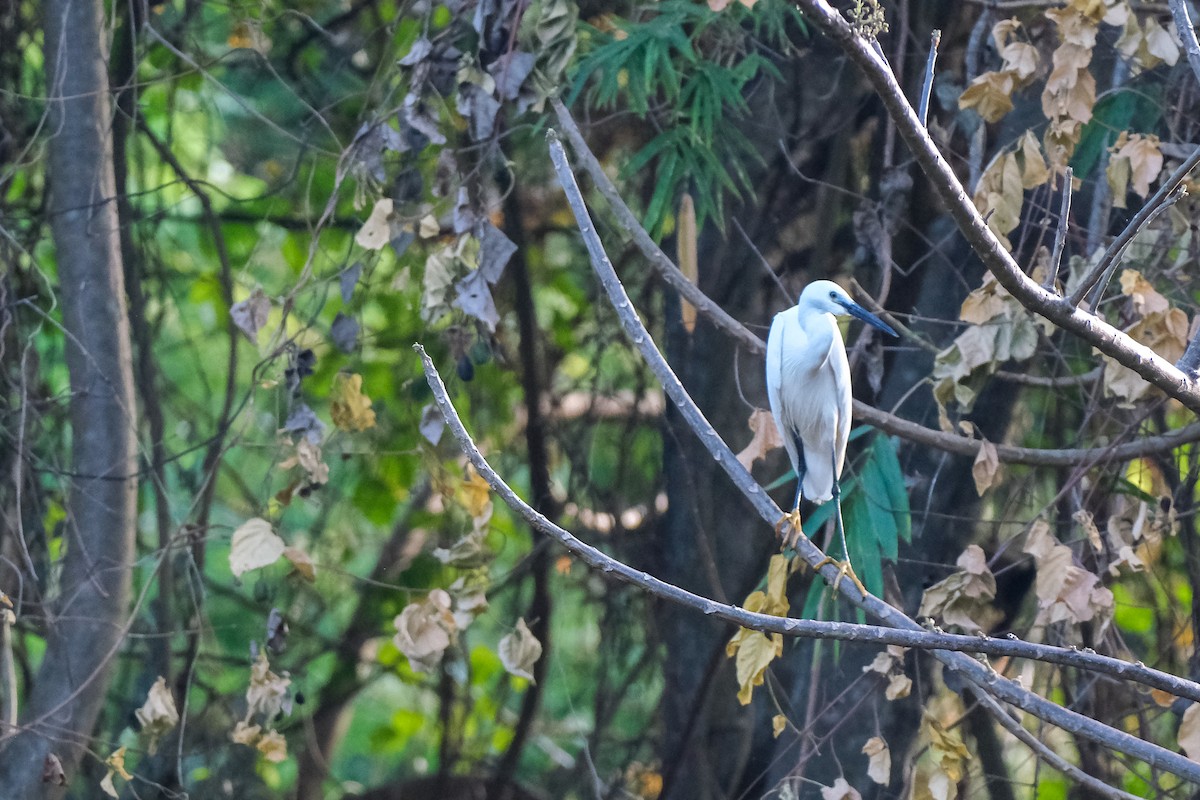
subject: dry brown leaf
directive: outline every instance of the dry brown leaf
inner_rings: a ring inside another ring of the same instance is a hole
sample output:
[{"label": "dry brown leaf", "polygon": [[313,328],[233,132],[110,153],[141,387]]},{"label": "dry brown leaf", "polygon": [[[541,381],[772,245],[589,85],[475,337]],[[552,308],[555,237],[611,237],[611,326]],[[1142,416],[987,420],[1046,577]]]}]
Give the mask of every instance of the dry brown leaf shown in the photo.
[{"label": "dry brown leaf", "polygon": [[[1133,191],[1144,199],[1150,194],[1150,183],[1156,180],[1163,167],[1163,156],[1160,149],[1160,139],[1152,134],[1129,133],[1123,130],[1111,149],[1113,154],[1109,161],[1126,161],[1129,169],[1129,178]],[[1114,205],[1118,198],[1114,193]]]},{"label": "dry brown leaf", "polygon": [[368,218],[356,234],[355,241],[360,247],[369,250],[378,250],[385,246],[391,239],[390,224],[390,218],[393,211],[393,199],[385,197],[376,201]]},{"label": "dry brown leaf", "polygon": [[523,618],[519,618],[514,632],[508,634],[499,641],[498,654],[506,670],[511,674],[534,681],[532,669],[542,654],[542,645],[528,628]]},{"label": "dry brown leaf", "polygon": [[417,233],[420,239],[431,239],[436,237],[441,233],[440,225],[436,217],[431,214],[427,214],[419,220]]},{"label": "dry brown leaf", "polygon": [[1022,185],[1024,189],[1031,189],[1043,185],[1050,177],[1051,173],[1042,152],[1040,143],[1032,131],[1027,131],[1022,137],[1019,150],[1021,166]]},{"label": "dry brown leaf", "polygon": [[1150,691],[1152,700],[1161,708],[1170,708],[1176,700],[1176,696],[1164,690],[1155,688]]},{"label": "dry brown leaf", "polygon": [[979,496],[983,495],[987,490],[999,484],[1002,478],[996,446],[987,440],[983,440],[976,458],[973,464],[972,471],[976,489]]},{"label": "dry brown leaf", "polygon": [[236,724],[234,729],[229,736],[233,742],[249,746],[253,746],[257,742],[262,731],[261,725],[251,724],[244,720],[240,720]]},{"label": "dry brown leaf", "polygon": [[315,565],[310,555],[302,549],[293,546],[289,546],[284,549],[282,554],[293,566],[297,573],[310,583],[315,581]]},{"label": "dry brown leaf", "polygon": [[65,786],[67,782],[64,770],[60,759],[55,753],[51,752],[46,755],[43,763],[42,782],[60,786]]},{"label": "dry brown leaf", "polygon": [[1100,532],[1091,513],[1084,509],[1080,509],[1071,516],[1081,527],[1084,531],[1087,538],[1094,551],[1098,553],[1103,552],[1104,546]]},{"label": "dry brown leaf", "polygon": [[248,571],[261,568],[275,563],[282,554],[286,546],[285,542],[274,532],[270,523],[263,519],[257,517],[246,521],[235,531],[231,540],[229,557],[230,567],[234,575],[239,577]]},{"label": "dry brown leaf", "polygon": [[252,342],[257,344],[260,330],[267,323],[271,309],[271,303],[261,288],[256,288],[249,297],[232,305],[230,309],[230,314],[234,323],[247,337]]},{"label": "dry brown leaf", "polygon": [[1150,284],[1139,271],[1128,269],[1123,269],[1119,278],[1122,294],[1131,298],[1134,310],[1139,316],[1144,316],[1154,313],[1163,313],[1169,310],[1170,302]]},{"label": "dry brown leaf", "polygon": [[756,460],[764,459],[771,450],[782,446],[782,441],[770,410],[756,408],[752,413],[748,421],[748,427],[753,431],[753,436],[750,442],[736,457],[748,472]]},{"label": "dry brown leaf", "polygon": [[991,71],[983,73],[973,80],[959,98],[959,108],[964,109],[974,109],[987,122],[997,122],[1013,109],[1012,95],[1016,82],[1014,74],[1006,71]]},{"label": "dry brown leaf", "polygon": [[1003,614],[992,605],[996,590],[995,578],[988,567],[985,552],[977,545],[970,545],[957,560],[959,571],[928,588],[923,596],[918,616],[938,618],[946,626],[954,626],[970,632],[989,631]]},{"label": "dry brown leaf", "polygon": [[868,776],[875,783],[886,787],[890,783],[891,763],[890,749],[883,737],[876,736],[869,739],[863,747],[861,752],[869,757]]},{"label": "dry brown leaf", "polygon": [[351,431],[363,431],[376,425],[376,416],[370,398],[362,393],[362,375],[355,373],[338,373],[335,379],[331,405],[331,417],[335,425],[344,430]]},{"label": "dry brown leaf", "polygon": [[961,736],[956,729],[947,729],[934,717],[926,712],[924,720],[930,741],[930,751],[935,761],[950,780],[956,783],[965,775],[965,765],[971,758],[970,752],[963,742]]}]

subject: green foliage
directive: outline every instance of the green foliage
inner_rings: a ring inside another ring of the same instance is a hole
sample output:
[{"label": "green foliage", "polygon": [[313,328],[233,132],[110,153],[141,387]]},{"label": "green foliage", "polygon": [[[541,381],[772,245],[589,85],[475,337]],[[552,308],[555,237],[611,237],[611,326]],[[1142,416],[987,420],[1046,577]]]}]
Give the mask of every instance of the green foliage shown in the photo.
[{"label": "green foliage", "polygon": [[726,196],[740,199],[752,186],[746,167],[761,157],[732,122],[746,118],[750,110],[745,97],[748,84],[762,78],[781,80],[782,76],[774,64],[754,48],[756,44],[749,31],[774,43],[787,43],[790,25],[800,17],[785,4],[765,0],[761,5],[775,10],[753,17],[754,25],[748,23],[749,14],[736,3],[719,13],[689,0],[666,0],[641,9],[644,19],[605,18],[613,25],[610,31],[587,25],[584,40],[590,48],[573,74],[572,102],[586,91],[589,102],[602,107],[614,107],[619,103],[638,115],[654,115],[659,132],[636,152],[621,172],[627,179],[654,164],[654,190],[644,214],[645,226],[661,236],[682,191],[691,192],[696,204],[698,223],[711,222],[723,227]]}]

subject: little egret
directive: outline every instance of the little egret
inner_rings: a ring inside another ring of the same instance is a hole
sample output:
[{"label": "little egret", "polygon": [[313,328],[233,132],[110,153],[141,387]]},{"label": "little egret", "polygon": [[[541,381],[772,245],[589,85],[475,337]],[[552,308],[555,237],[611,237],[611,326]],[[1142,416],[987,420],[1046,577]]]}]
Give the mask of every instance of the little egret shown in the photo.
[{"label": "little egret", "polygon": [[866,593],[851,567],[841,516],[838,484],[844,463],[851,423],[852,406],[851,373],[844,345],[835,316],[852,315],[895,337],[898,333],[872,313],[853,301],[841,287],[829,280],[817,280],[805,287],[796,305],[774,316],[767,341],[766,374],[769,402],[776,425],[798,478],[794,509],[781,519],[777,528],[788,522],[792,531],[786,543],[794,546],[801,532],[800,507],[802,496],[819,505],[832,499],[838,503],[836,518],[846,562],[826,557],[826,563],[838,564],[840,575],[848,576]]}]

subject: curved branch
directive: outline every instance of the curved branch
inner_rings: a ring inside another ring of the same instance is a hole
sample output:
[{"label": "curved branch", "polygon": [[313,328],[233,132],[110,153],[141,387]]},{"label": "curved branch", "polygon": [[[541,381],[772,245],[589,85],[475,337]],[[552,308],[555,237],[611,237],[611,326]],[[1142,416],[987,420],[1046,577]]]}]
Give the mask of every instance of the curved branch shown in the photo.
[{"label": "curved branch", "polygon": [[[981,691],[993,691],[1006,701],[1062,727],[1144,759],[1145,755],[1113,743],[1121,736],[1141,745],[1185,761],[1179,756],[1053,704],[1023,690],[979,662],[956,651],[1025,658],[1086,669],[1136,681],[1189,699],[1200,700],[1200,684],[1155,670],[1096,653],[1008,639],[948,634],[924,629],[873,597],[862,603],[877,616],[880,605],[908,623],[907,629],[831,621],[787,618],[753,612],[692,593],[628,565],[587,544],[525,503],[488,463],[471,438],[450,399],[444,384],[423,346],[415,344],[428,383],[449,430],[472,465],[501,499],[536,531],[557,541],[589,566],[657,597],[741,627],[793,637],[824,639],[931,650],[943,661],[962,659],[964,664],[950,663],[952,670],[966,667],[967,679],[987,684]],[[1161,762],[1156,763],[1166,771],[1175,771]],[[1200,776],[1180,775],[1200,782]]]},{"label": "curved branch", "polygon": [[1080,769],[1066,760],[1011,717],[998,701],[982,692],[973,692],[976,698],[991,714],[1002,727],[1027,746],[1044,762],[1077,783],[1088,788],[1095,796],[1115,800],[1138,800],[1134,796],[1114,787]]},{"label": "curved branch", "polygon": [[1084,311],[1032,280],[1022,269],[989,229],[952,169],[940,153],[899,86],[891,70],[871,44],[858,35],[840,13],[823,0],[797,0],[805,16],[831,38],[855,64],[874,89],[928,178],[932,188],[947,206],[947,210],[966,240],[998,282],[1024,306],[1060,327],[1077,335],[1087,343],[1131,370],[1194,412],[1200,412],[1200,383],[1151,350],[1092,314]]},{"label": "curved branch", "polygon": [[[552,130],[547,135],[552,162],[574,214],[595,271],[629,339],[641,353],[655,377],[710,454],[769,525],[782,518],[782,512],[756,482],[709,423],[658,350],[638,316],[599,240],[557,135]],[[1069,710],[1025,690],[969,656],[944,650],[933,650],[933,656],[975,686],[1050,723],[1110,749],[1120,751],[1200,786],[1200,763]],[[838,571],[801,531],[795,546],[799,555],[815,568],[821,564],[820,574],[844,597],[893,628],[921,630],[919,625],[899,610],[843,581],[837,582]],[[644,572],[645,580],[656,580]]]}]

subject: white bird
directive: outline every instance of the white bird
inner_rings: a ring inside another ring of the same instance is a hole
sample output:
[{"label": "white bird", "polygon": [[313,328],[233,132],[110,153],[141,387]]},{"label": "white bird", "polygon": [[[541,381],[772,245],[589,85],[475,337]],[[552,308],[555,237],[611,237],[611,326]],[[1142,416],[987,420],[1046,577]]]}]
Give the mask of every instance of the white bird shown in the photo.
[{"label": "white bird", "polygon": [[837,523],[846,560],[844,565],[830,558],[827,562],[838,563],[841,574],[848,575],[862,588],[851,568],[841,518],[838,482],[843,468],[851,424],[852,405],[851,374],[843,340],[835,317],[852,315],[895,337],[895,330],[854,301],[841,287],[829,280],[817,280],[805,287],[796,305],[774,316],[767,341],[766,378],[769,402],[775,423],[798,478],[794,509],[780,520],[780,527],[786,522],[792,527],[787,543],[794,545],[801,532],[800,504],[802,497],[820,505],[832,499],[839,501]]}]

